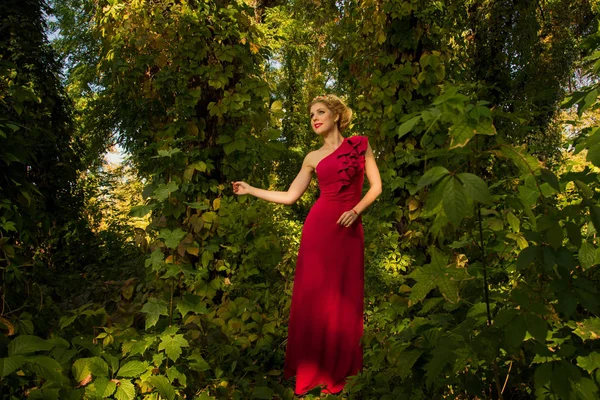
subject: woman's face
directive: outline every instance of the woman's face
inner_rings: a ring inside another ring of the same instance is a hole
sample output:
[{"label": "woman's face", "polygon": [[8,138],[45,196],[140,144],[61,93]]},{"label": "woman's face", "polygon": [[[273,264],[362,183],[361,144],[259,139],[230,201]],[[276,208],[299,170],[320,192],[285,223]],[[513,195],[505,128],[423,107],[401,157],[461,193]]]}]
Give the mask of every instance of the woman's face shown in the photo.
[{"label": "woman's face", "polygon": [[320,135],[335,129],[336,125],[335,117],[329,108],[323,103],[319,103],[312,104],[310,111],[310,119],[312,128],[314,132]]}]

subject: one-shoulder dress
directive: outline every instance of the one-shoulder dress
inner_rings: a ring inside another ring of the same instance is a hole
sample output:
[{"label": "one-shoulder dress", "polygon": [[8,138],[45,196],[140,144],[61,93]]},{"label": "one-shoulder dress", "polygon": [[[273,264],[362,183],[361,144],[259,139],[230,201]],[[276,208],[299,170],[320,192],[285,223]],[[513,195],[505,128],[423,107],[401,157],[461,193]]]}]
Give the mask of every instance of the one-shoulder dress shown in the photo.
[{"label": "one-shoulder dress", "polygon": [[363,332],[364,270],[364,234],[361,216],[356,219],[352,225],[345,227],[336,223],[342,213],[351,209],[361,200],[364,177],[365,154],[368,141],[366,136],[347,137],[338,148],[319,162],[315,169],[321,194],[307,216],[303,227],[297,260],[292,297],[284,373],[286,380],[296,375],[295,394],[303,394],[318,386],[326,393],[339,393],[344,387],[347,377],[357,374],[362,367],[362,350],[360,342]]}]

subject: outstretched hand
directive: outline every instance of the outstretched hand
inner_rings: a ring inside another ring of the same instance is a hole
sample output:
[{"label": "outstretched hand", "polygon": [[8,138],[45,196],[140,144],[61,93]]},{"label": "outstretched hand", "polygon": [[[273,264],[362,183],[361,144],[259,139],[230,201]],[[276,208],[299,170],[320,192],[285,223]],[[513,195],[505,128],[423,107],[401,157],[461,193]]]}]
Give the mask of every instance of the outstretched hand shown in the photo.
[{"label": "outstretched hand", "polygon": [[233,192],[238,195],[242,195],[249,194],[250,190],[252,186],[243,181],[239,181],[233,182],[232,180],[231,184],[232,183]]},{"label": "outstretched hand", "polygon": [[354,211],[350,210],[343,213],[338,220],[337,223],[345,227],[349,227],[357,218],[358,220],[358,216]]}]

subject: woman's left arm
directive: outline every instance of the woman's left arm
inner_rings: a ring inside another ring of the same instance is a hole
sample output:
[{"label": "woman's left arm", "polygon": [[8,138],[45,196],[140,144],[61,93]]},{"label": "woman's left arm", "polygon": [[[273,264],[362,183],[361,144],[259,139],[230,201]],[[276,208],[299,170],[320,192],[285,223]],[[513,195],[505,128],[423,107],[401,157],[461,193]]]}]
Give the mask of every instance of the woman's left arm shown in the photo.
[{"label": "woman's left arm", "polygon": [[345,227],[350,227],[362,212],[370,205],[371,205],[382,192],[382,186],[380,174],[376,163],[372,149],[369,143],[367,141],[367,149],[365,153],[365,172],[370,184],[370,188],[360,202],[355,205],[352,209],[344,212],[338,219],[337,223]]},{"label": "woman's left arm", "polygon": [[380,174],[369,142],[365,155],[365,172],[370,184],[370,188],[360,202],[352,208],[360,215],[367,207],[371,205],[382,192],[382,184]]}]

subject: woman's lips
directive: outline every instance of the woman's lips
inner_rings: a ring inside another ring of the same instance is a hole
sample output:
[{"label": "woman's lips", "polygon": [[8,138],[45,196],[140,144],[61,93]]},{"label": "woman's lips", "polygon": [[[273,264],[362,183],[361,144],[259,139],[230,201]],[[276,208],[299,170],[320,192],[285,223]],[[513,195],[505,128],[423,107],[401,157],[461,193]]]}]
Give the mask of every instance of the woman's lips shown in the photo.
[{"label": "woman's lips", "polygon": [[315,129],[318,129],[321,125],[322,127],[322,123],[318,123],[314,125]]}]

